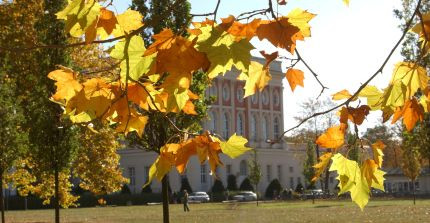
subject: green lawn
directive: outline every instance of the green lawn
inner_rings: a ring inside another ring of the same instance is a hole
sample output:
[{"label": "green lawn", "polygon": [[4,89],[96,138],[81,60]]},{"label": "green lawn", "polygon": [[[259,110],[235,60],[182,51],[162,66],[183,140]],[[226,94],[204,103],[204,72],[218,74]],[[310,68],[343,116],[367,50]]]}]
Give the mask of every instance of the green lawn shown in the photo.
[{"label": "green lawn", "polygon": [[[339,201],[318,201],[314,204],[310,201],[281,202],[267,203],[260,204],[257,208],[255,203],[223,204],[219,203],[209,204],[190,204],[191,212],[184,213],[180,204],[171,205],[171,222],[185,223],[199,222],[210,223],[214,222],[221,223],[253,222],[264,223],[289,222],[340,222],[344,223],[351,222],[400,222],[404,223],[421,222],[430,222],[430,200],[418,200],[415,207],[410,200],[371,200],[369,204],[362,213],[355,204],[348,200],[343,200]],[[101,223],[150,222],[162,222],[162,209],[161,205],[148,206],[110,207],[86,208],[78,208],[61,210],[61,216],[62,222],[97,222]],[[7,222],[52,222],[53,218],[53,210],[33,210],[31,211],[10,211],[6,213]]]}]

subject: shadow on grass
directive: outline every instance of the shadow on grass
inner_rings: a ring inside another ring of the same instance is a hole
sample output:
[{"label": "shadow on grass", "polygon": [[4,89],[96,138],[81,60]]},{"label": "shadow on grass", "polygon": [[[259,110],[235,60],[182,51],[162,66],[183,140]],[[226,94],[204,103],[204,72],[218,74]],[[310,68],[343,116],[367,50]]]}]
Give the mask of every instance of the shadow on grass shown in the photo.
[{"label": "shadow on grass", "polygon": [[336,207],[340,207],[345,205],[341,204],[338,204],[340,205],[317,205],[313,207],[316,208],[323,208]]}]

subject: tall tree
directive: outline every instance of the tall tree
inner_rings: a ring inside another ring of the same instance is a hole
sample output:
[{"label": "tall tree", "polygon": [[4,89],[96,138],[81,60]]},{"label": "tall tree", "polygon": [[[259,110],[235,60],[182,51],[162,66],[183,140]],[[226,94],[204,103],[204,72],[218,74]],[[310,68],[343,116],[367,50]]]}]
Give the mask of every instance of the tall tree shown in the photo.
[{"label": "tall tree", "polygon": [[415,185],[416,180],[420,174],[421,170],[421,167],[422,157],[420,153],[419,149],[421,145],[416,143],[415,136],[405,131],[404,133],[402,149],[403,150],[402,169],[404,174],[410,179],[413,186],[413,200],[414,206],[416,202],[415,191],[416,190]]},{"label": "tall tree", "polygon": [[262,175],[261,170],[261,166],[258,161],[258,155],[256,149],[252,150],[252,155],[251,159],[248,160],[249,174],[248,179],[249,177],[249,181],[255,186],[255,191],[257,195],[257,207],[259,203],[258,200],[259,196],[258,185],[261,179]]},{"label": "tall tree", "polygon": [[313,166],[316,164],[315,144],[311,141],[308,141],[306,145],[306,156],[305,160],[303,164],[303,174],[305,178],[305,184],[308,190],[309,189],[314,189],[315,187],[315,181],[312,180],[315,175],[315,170]]}]

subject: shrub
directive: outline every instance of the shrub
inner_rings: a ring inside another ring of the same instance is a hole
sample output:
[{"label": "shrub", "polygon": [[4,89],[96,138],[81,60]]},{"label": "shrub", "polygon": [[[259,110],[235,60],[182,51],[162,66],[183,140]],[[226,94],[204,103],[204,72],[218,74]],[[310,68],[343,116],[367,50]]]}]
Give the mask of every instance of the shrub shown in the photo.
[{"label": "shrub", "polygon": [[188,193],[191,193],[192,191],[192,189],[187,177],[183,177],[185,178],[182,178],[181,183],[180,192],[184,192],[182,191],[187,190]]},{"label": "shrub", "polygon": [[250,178],[245,178],[242,182],[239,189],[242,191],[254,191],[254,189],[249,179]]},{"label": "shrub", "polygon": [[236,182],[236,178],[235,176],[230,174],[227,179],[227,189],[230,191],[234,191],[238,190],[237,184]]},{"label": "shrub", "polygon": [[273,198],[274,198],[275,192],[277,196],[282,191],[282,187],[278,179],[275,179],[271,181],[267,188],[265,192],[265,197],[270,199]]},{"label": "shrub", "polygon": [[124,184],[121,190],[121,194],[131,194],[131,191],[127,184]]},{"label": "shrub", "polygon": [[216,179],[213,185],[211,190],[213,194],[214,193],[223,193],[225,190],[223,183],[218,179]]},{"label": "shrub", "polygon": [[300,183],[298,183],[295,189],[296,194],[297,193],[301,193],[299,194],[303,193],[304,189],[303,185]]}]

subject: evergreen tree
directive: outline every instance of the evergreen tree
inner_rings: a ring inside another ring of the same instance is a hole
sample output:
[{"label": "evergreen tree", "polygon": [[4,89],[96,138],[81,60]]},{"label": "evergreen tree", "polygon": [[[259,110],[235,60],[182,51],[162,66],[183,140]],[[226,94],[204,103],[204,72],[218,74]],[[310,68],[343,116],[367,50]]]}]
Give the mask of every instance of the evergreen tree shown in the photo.
[{"label": "evergreen tree", "polygon": [[249,179],[250,178],[245,178],[240,185],[239,190],[244,191],[254,191],[254,189]]},{"label": "evergreen tree", "polygon": [[276,194],[280,195],[278,194],[282,191],[282,187],[278,179],[273,179],[275,180],[272,180],[266,189],[265,193],[265,197],[270,199],[275,197],[273,196]]},{"label": "evergreen tree", "polygon": [[192,193],[193,190],[192,189],[187,177],[183,177],[181,180],[181,183],[180,192],[184,192],[182,191],[187,190],[188,193]]},{"label": "evergreen tree", "polygon": [[232,191],[237,191],[238,189],[236,180],[236,176],[235,176],[231,174],[232,175],[228,175],[227,182],[227,190]]},{"label": "evergreen tree", "polygon": [[221,180],[217,179],[216,179],[212,187],[211,191],[214,193],[221,193],[225,191],[224,185],[223,184]]}]

